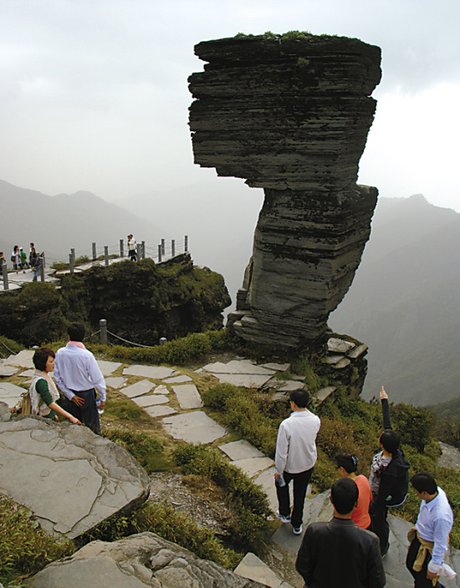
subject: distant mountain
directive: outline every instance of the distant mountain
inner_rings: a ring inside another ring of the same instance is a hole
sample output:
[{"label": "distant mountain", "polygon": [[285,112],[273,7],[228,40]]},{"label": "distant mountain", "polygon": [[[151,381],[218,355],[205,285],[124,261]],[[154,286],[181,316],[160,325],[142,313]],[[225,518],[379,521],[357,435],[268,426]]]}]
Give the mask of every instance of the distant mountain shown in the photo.
[{"label": "distant mountain", "polygon": [[460,215],[453,210],[436,207],[428,203],[422,195],[416,195],[406,199],[380,199],[374,216],[371,237],[351,288],[341,305],[330,318],[329,325],[337,331],[351,334],[369,345],[369,370],[363,395],[368,398],[376,394],[381,384],[385,384],[395,402],[409,402],[416,405],[433,404],[460,397],[460,363],[457,358],[460,347]]},{"label": "distant mountain", "polygon": [[89,192],[80,191],[73,194],[60,194],[56,196],[49,196],[37,191],[18,187],[0,179],[1,230],[0,237],[0,250],[4,251],[8,260],[15,244],[22,246],[28,252],[30,242],[34,242],[38,251],[45,251],[48,260],[67,260],[71,248],[75,248],[77,256],[92,254],[92,242],[96,242],[98,254],[102,254],[104,246],[108,245],[113,252],[119,251],[119,241],[122,237],[126,241],[127,233],[133,233],[138,241],[145,240],[147,245],[155,246],[159,241],[159,234],[154,224],[137,207],[135,212],[144,217],[138,216],[104,200]]}]

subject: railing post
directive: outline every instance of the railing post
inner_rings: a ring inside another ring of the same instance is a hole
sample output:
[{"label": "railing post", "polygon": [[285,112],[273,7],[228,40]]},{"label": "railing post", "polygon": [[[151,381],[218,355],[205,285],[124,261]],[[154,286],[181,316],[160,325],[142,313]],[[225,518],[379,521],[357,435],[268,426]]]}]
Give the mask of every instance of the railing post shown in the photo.
[{"label": "railing post", "polygon": [[184,240],[184,252],[188,252],[188,235],[185,235]]},{"label": "railing post", "polygon": [[108,266],[109,264],[109,259],[108,246],[104,246],[104,258],[105,266]]},{"label": "railing post", "polygon": [[99,320],[100,332],[100,342],[104,344],[107,344],[108,340],[107,333],[107,320],[105,319],[101,319]]},{"label": "railing post", "polygon": [[162,238],[161,241],[161,246],[162,254],[164,257],[165,253],[165,239]]},{"label": "railing post", "polygon": [[136,247],[137,259],[139,261],[141,260],[142,246],[139,242]]},{"label": "railing post", "polygon": [[120,239],[120,257],[123,258],[124,256],[124,240],[122,239]]},{"label": "railing post", "polygon": [[141,242],[142,248],[142,259],[145,259],[145,241],[143,241]]},{"label": "railing post", "polygon": [[69,256],[69,268],[70,274],[73,274],[74,272],[75,259],[72,253],[70,253]]},{"label": "railing post", "polygon": [[92,244],[92,260],[95,261],[97,257],[96,244],[94,241]]},{"label": "railing post", "polygon": [[8,278],[7,263],[6,261],[2,261],[2,266],[1,271],[2,269],[3,286],[4,290],[8,290],[9,289]]},{"label": "railing post", "polygon": [[158,246],[158,262],[160,263],[162,260],[162,246],[160,243]]},{"label": "railing post", "polygon": [[45,255],[46,254],[42,253],[42,259],[40,269],[40,279],[43,283],[45,280]]},{"label": "railing post", "polygon": [[175,240],[172,240],[171,243],[171,256],[174,257],[175,257]]}]

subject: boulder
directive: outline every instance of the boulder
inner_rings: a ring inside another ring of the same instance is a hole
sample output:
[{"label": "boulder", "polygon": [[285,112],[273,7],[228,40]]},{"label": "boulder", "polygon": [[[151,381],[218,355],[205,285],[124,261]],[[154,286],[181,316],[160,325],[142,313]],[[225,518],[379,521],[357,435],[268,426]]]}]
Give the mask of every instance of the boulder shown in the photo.
[{"label": "boulder", "polygon": [[42,528],[50,534],[74,538],[89,530],[105,519],[119,512],[124,512],[145,501],[149,493],[149,480],[147,474],[127,450],[106,439],[95,434],[87,427],[54,422],[37,417],[23,417],[0,423],[0,469],[2,473],[0,480],[0,492],[30,509]]},{"label": "boulder", "polygon": [[91,585],[100,588],[240,588],[261,587],[256,582],[240,577],[212,562],[200,559],[189,551],[152,533],[141,533],[112,543],[99,541],[89,543],[69,558],[49,565],[29,580],[27,584],[27,588],[86,588]]}]

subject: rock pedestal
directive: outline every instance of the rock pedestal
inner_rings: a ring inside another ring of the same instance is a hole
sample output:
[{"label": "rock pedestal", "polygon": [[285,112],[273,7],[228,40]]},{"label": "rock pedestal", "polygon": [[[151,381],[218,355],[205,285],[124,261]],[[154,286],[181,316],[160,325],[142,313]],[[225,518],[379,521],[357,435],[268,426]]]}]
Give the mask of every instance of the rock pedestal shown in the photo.
[{"label": "rock pedestal", "polygon": [[376,102],[369,96],[380,79],[380,49],[355,39],[291,33],[285,35],[244,36],[201,43],[195,47],[196,54],[207,63],[204,72],[193,74],[189,79],[191,92],[196,99],[190,109],[190,122],[195,162],[204,167],[215,167],[218,175],[243,177],[250,186],[264,188],[265,199],[255,233],[253,256],[245,276],[245,282],[237,297],[237,311],[229,316],[229,324],[245,340],[290,348],[321,339],[327,329],[327,317],[337,306],[349,288],[370,232],[370,222],[377,199],[376,188],[356,185],[359,159],[364,149],[369,128],[372,123]]}]

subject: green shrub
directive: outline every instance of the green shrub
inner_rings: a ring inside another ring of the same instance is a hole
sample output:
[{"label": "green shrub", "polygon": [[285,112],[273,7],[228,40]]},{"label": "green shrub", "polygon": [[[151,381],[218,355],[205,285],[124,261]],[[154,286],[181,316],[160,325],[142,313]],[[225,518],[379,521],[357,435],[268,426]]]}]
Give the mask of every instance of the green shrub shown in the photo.
[{"label": "green shrub", "polygon": [[433,414],[428,410],[420,407],[416,407],[406,404],[398,404],[391,407],[393,420],[395,429],[400,433],[402,442],[414,446],[418,451],[423,452],[426,444],[428,443],[432,433],[434,422]]},{"label": "green shrub", "polygon": [[162,444],[159,440],[144,432],[137,432],[120,429],[113,429],[104,431],[104,436],[116,443],[126,448],[145,469],[149,473],[157,471],[165,471],[171,469],[171,462],[165,457]]},{"label": "green shrub", "polygon": [[123,398],[111,397],[109,402],[107,402],[105,410],[106,416],[122,421],[143,422],[150,422],[150,418],[144,410],[128,398]]},{"label": "green shrub", "polygon": [[50,536],[39,527],[29,511],[25,508],[16,504],[6,496],[0,494],[0,582],[7,584],[14,580],[37,572],[50,562],[70,554],[75,550],[74,544],[68,540],[59,540]]}]

